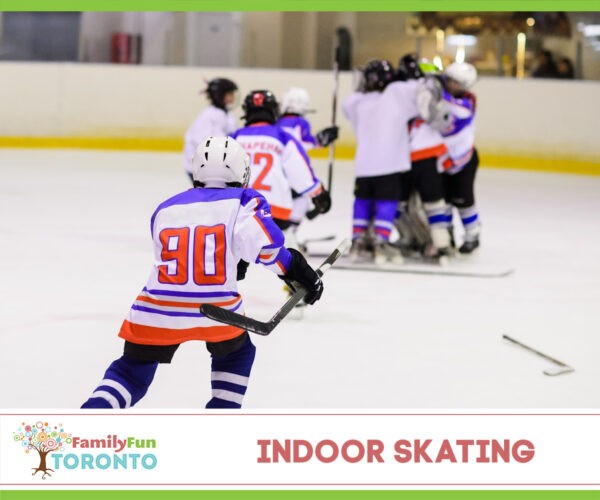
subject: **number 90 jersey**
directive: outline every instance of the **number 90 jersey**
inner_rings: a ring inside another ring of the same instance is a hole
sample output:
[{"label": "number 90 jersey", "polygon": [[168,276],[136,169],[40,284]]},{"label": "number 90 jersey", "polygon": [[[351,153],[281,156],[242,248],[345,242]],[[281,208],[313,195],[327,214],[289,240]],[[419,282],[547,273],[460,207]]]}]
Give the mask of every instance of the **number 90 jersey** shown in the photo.
[{"label": "number 90 jersey", "polygon": [[273,217],[282,220],[289,220],[292,210],[292,198],[291,189],[302,195],[314,196],[320,193],[322,189],[321,184],[315,176],[308,157],[302,145],[290,134],[277,125],[262,122],[250,125],[239,130],[232,135],[244,148],[251,158],[251,172],[249,187],[261,193],[271,205]]},{"label": "number 90 jersey", "polygon": [[259,193],[251,189],[233,188],[220,189],[194,188],[177,195],[161,203],[151,218],[151,229],[154,246],[154,265],[146,285],[138,296],[121,328],[119,336],[131,342],[146,345],[171,345],[190,340],[217,342],[234,338],[242,333],[241,329],[213,321],[201,314],[198,307],[205,302],[243,313],[242,298],[237,290],[237,265],[240,259],[253,263],[260,263],[280,275],[286,273],[291,261],[291,255],[283,245],[283,234],[273,221],[268,203]]}]

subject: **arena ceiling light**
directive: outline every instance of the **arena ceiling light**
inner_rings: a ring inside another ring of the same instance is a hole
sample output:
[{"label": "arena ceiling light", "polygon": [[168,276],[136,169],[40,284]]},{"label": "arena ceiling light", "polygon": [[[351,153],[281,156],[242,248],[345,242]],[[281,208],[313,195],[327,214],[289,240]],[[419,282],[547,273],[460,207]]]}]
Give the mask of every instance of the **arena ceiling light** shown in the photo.
[{"label": "arena ceiling light", "polygon": [[595,37],[600,36],[600,24],[592,24],[588,25],[584,25],[580,30],[586,38],[587,37]]},{"label": "arena ceiling light", "polygon": [[466,47],[467,46],[473,46],[477,44],[477,38],[472,35],[450,35],[445,39],[449,45]]}]

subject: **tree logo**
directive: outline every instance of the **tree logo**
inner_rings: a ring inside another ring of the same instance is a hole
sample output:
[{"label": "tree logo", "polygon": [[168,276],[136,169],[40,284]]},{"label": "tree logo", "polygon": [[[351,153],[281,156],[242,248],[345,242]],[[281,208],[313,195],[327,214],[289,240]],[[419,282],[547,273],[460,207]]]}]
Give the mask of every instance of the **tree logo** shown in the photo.
[{"label": "tree logo", "polygon": [[31,468],[34,472],[31,474],[35,476],[38,472],[42,472],[42,479],[52,475],[49,473],[55,471],[47,467],[46,457],[49,453],[57,451],[64,451],[66,446],[70,445],[72,441],[72,437],[70,433],[65,432],[62,424],[53,427],[47,422],[38,421],[32,425],[23,421],[17,432],[13,433],[14,441],[21,443],[22,447],[26,454],[30,454],[35,451],[39,456],[39,465]]}]

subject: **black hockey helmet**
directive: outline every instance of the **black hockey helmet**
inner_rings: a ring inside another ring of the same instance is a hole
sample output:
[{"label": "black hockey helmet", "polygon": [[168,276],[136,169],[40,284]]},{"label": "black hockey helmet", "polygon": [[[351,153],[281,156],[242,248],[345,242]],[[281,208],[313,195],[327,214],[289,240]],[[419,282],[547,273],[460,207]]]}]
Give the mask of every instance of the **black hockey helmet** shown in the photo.
[{"label": "black hockey helmet", "polygon": [[226,105],[224,101],[225,95],[228,93],[237,91],[238,87],[233,81],[226,78],[216,78],[211,80],[207,83],[207,87],[204,91],[213,105],[222,109],[226,109]]},{"label": "black hockey helmet", "polygon": [[379,91],[384,90],[387,85],[394,80],[394,70],[390,62],[386,60],[372,60],[367,63],[363,70],[364,82],[364,88],[366,92]]},{"label": "black hockey helmet", "polygon": [[398,68],[396,72],[396,79],[401,81],[405,81],[413,79],[418,79],[424,77],[424,74],[419,65],[418,58],[415,53],[408,53],[402,57],[399,61]]},{"label": "black hockey helmet", "polygon": [[247,124],[253,123],[261,121],[266,121],[270,123],[275,123],[279,117],[279,105],[274,94],[268,90],[253,90],[248,93],[243,101],[242,108],[245,114],[243,117]]}]

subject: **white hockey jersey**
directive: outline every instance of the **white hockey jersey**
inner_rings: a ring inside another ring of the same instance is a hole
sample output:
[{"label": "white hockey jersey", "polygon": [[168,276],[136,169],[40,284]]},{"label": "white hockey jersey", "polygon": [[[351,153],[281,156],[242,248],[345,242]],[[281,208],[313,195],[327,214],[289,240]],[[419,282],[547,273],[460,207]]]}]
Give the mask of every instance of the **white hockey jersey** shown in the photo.
[{"label": "white hockey jersey", "polygon": [[355,160],[355,171],[357,177],[368,177],[386,175],[410,170],[411,166],[409,136],[407,125],[410,119],[419,115],[417,104],[417,95],[420,89],[418,81],[413,81],[391,83],[381,92],[370,92],[366,93],[356,92],[347,97],[343,103],[343,110],[345,115],[352,124],[356,137],[357,145]]},{"label": "white hockey jersey", "polygon": [[318,147],[316,138],[311,131],[311,126],[304,116],[293,114],[284,114],[278,121],[278,125],[291,134],[300,142],[306,151]]},{"label": "white hockey jersey", "polygon": [[448,151],[441,134],[419,117],[409,121],[409,135],[411,151],[411,162],[415,162],[436,157],[438,164],[438,171],[442,171],[446,160],[448,156]]},{"label": "white hockey jersey", "polygon": [[201,112],[185,133],[184,142],[184,165],[186,172],[192,173],[192,159],[199,144],[209,136],[220,137],[228,136],[236,130],[236,123],[235,118],[224,110],[213,105],[209,105]]},{"label": "white hockey jersey", "polygon": [[202,303],[211,303],[243,314],[242,298],[237,289],[237,265],[240,259],[253,263],[260,263],[280,275],[286,273],[291,261],[291,255],[285,247],[283,234],[273,221],[267,201],[258,193],[250,189],[234,188],[219,189],[193,188],[164,201],[155,211],[151,219],[151,230],[154,247],[154,264],[146,285],[135,300],[118,336],[131,342],[147,345],[169,345],[191,340],[201,340],[215,342],[231,339],[242,333],[241,329],[213,321],[201,314],[199,308]]},{"label": "white hockey jersey", "polygon": [[458,172],[468,163],[472,156],[473,152],[475,137],[475,125],[474,121],[476,106],[476,99],[474,94],[467,92],[462,97],[454,97],[445,90],[443,96],[447,104],[451,119],[450,123],[446,129],[441,132],[448,150],[452,165],[448,170],[450,174]]},{"label": "white hockey jersey", "polygon": [[292,210],[292,198],[291,189],[302,195],[314,196],[321,192],[322,188],[320,182],[315,175],[306,152],[298,141],[290,134],[277,125],[272,125],[265,122],[261,122],[250,125],[239,130],[232,135],[244,148],[251,158],[251,171],[249,187],[261,193],[267,200],[271,206],[273,217],[282,220],[289,220]]}]

